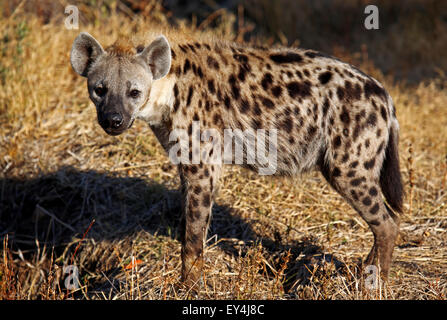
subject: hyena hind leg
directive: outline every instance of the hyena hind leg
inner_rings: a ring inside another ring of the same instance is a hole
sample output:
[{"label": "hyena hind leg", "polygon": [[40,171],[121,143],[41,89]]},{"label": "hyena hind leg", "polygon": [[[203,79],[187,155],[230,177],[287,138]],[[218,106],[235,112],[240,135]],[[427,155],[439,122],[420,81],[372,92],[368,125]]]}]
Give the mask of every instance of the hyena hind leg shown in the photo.
[{"label": "hyena hind leg", "polygon": [[399,227],[399,217],[389,210],[382,197],[382,191],[380,179],[380,172],[377,176],[373,173],[380,171],[372,168],[365,168],[365,164],[355,160],[356,161],[342,163],[336,162],[329,164],[322,163],[320,167],[322,173],[331,185],[360,215],[369,226],[374,236],[374,243],[370,252],[365,261],[365,265],[371,265],[380,266],[381,273],[382,277],[387,278],[391,263],[393,250]]}]

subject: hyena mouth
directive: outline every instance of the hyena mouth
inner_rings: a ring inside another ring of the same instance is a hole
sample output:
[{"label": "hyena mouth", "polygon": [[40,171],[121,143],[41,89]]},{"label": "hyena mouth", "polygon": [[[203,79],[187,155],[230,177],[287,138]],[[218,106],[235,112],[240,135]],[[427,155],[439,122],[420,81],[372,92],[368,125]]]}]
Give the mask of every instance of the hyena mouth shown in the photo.
[{"label": "hyena mouth", "polygon": [[112,129],[109,128],[105,129],[105,131],[108,135],[115,136],[122,134],[126,129],[122,130],[123,129],[119,130],[114,130]]}]

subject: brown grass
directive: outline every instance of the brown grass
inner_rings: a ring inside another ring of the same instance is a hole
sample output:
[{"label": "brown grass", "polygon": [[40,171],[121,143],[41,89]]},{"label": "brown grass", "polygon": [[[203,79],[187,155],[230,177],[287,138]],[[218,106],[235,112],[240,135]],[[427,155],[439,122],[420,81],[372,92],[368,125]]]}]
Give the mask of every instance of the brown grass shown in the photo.
[{"label": "brown grass", "polygon": [[[171,165],[149,128],[140,122],[122,136],[108,137],[97,124],[95,111],[88,99],[85,81],[72,72],[69,62],[69,51],[73,40],[79,31],[64,29],[61,14],[47,20],[23,6],[5,13],[0,21],[0,236],[2,243],[0,258],[0,299],[183,299],[188,294],[175,288],[180,275],[180,246],[178,231],[179,208],[178,179],[175,167]],[[236,167],[229,167],[224,176],[213,214],[206,251],[204,286],[197,298],[206,299],[447,299],[447,219],[446,200],[447,178],[447,83],[442,73],[431,80],[412,85],[396,82],[390,72],[385,76],[364,54],[341,52],[342,58],[357,63],[361,68],[384,82],[395,102],[401,127],[400,156],[407,195],[400,237],[396,248],[389,282],[374,291],[366,290],[355,266],[369,251],[373,238],[365,222],[315,172],[292,180],[261,177]],[[152,9],[138,16],[132,16],[120,2],[113,2],[106,15],[82,2],[79,7],[85,15],[80,28],[94,35],[104,44],[111,44],[121,33],[142,32],[148,28],[168,25],[169,14],[155,2],[148,2]],[[216,29],[180,23],[180,30],[194,34],[212,32],[228,39],[242,39],[232,26],[237,16],[222,10]],[[63,266],[75,264],[79,270],[80,288],[75,291],[65,290]],[[141,263],[130,263],[137,258]]]}]

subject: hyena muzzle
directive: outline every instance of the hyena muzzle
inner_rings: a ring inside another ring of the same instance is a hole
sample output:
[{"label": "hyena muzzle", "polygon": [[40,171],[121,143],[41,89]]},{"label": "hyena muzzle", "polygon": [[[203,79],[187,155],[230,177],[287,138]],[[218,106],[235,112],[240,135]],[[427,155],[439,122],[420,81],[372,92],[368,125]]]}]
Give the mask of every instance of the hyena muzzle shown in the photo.
[{"label": "hyena muzzle", "polygon": [[[379,266],[384,277],[388,274],[399,226],[399,215],[402,211],[403,188],[399,166],[398,145],[399,128],[392,99],[379,82],[350,65],[312,50],[292,48],[275,48],[253,47],[213,40],[178,40],[178,36],[159,37],[138,45],[122,38],[105,50],[89,33],[81,33],[74,41],[71,53],[71,63],[74,71],[87,78],[89,95],[96,107],[99,123],[109,135],[120,134],[130,127],[136,118],[146,120],[167,153],[174,146],[170,133],[177,129],[184,129],[190,140],[196,133],[192,123],[197,122],[204,128],[212,128],[218,133],[217,140],[223,139],[225,129],[277,129],[277,139],[273,142],[277,152],[274,174],[291,176],[315,168],[321,171],[326,180],[366,221],[374,235],[374,243],[365,264]],[[182,278],[190,287],[200,280],[203,262],[203,253],[213,200],[222,171],[222,163],[197,162],[179,162],[178,169],[181,180],[182,202]],[[187,151],[189,161],[197,151],[188,144]],[[256,162],[245,167],[258,171],[261,165]]]}]

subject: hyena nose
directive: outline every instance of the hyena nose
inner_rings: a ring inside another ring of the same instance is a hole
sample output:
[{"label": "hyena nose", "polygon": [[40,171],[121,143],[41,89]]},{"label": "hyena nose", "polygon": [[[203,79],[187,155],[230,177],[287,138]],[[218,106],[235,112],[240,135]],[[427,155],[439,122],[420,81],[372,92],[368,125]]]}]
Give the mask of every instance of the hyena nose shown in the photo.
[{"label": "hyena nose", "polygon": [[113,113],[108,115],[107,120],[110,128],[117,129],[119,129],[123,123],[123,118],[120,114],[116,113]]}]

